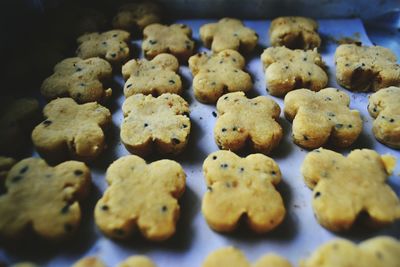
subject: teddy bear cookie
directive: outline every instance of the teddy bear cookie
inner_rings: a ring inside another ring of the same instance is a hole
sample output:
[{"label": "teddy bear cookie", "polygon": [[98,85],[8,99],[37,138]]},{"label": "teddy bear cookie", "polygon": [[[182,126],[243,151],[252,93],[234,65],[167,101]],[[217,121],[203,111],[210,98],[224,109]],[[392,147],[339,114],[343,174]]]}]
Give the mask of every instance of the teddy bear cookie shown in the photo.
[{"label": "teddy bear cookie", "polygon": [[365,149],[359,150],[354,150],[346,157],[333,151],[321,148],[308,153],[304,161],[301,169],[305,182],[309,188],[313,190],[313,197],[312,204],[314,212],[320,224],[326,228],[333,231],[342,231],[347,230],[353,225],[357,218],[362,212],[366,212],[369,216],[367,222],[376,226],[382,226],[392,223],[400,218],[400,202],[396,194],[386,182],[389,175],[390,169],[389,162],[393,161],[392,157],[382,156],[372,150]]},{"label": "teddy bear cookie", "polygon": [[32,140],[34,145],[41,156],[51,163],[55,163],[60,162],[66,159],[75,159],[85,161],[89,161],[95,159],[103,150],[105,146],[105,139],[103,130],[111,123],[111,115],[109,110],[97,103],[93,102],[80,105],[70,98],[59,98],[46,105],[43,111],[46,118],[43,122],[36,126],[32,133]]},{"label": "teddy bear cookie", "polygon": [[5,181],[6,193],[0,196],[0,236],[9,239],[18,239],[23,237],[27,231],[31,231],[41,237],[51,241],[57,241],[69,237],[76,230],[80,223],[81,219],[81,212],[79,202],[85,199],[90,188],[91,180],[90,172],[84,163],[73,161],[68,161],[54,167],[48,166],[44,160],[36,158],[27,158],[15,164],[9,172]]},{"label": "teddy bear cookie", "polygon": [[371,116],[375,118],[372,129],[374,134],[378,141],[391,147],[398,149],[400,149],[400,87],[392,87],[394,86],[382,89],[375,93],[370,96],[369,101],[368,110]]},{"label": "teddy bear cookie", "polygon": [[334,88],[326,88],[318,92],[314,92],[306,89],[302,89],[290,92],[284,97],[284,112],[285,116],[289,121],[293,121],[292,132],[293,142],[302,147],[309,149],[319,148],[329,143],[336,147],[342,148],[351,146],[362,131],[363,124],[360,114],[357,110],[352,110],[349,108],[350,98],[347,94]]},{"label": "teddy bear cookie", "polygon": [[163,53],[167,53],[171,54],[175,56],[182,62],[186,61],[193,53],[194,49],[194,43],[192,39],[192,30],[187,26],[183,24],[173,24],[169,26],[156,23],[148,26],[144,28],[143,32],[143,36],[142,49],[144,54],[147,58],[151,59],[158,55]]},{"label": "teddy bear cookie", "polygon": [[234,230],[243,216],[246,216],[246,221],[249,227],[254,231],[258,233],[264,233],[270,231],[279,225],[283,221],[286,212],[281,195],[274,187],[281,181],[281,173],[279,167],[274,160],[262,154],[252,154],[243,159],[230,151],[220,150],[209,155],[203,163],[203,171],[207,186],[207,191],[203,198],[202,205],[202,211],[205,218],[210,227],[216,231],[223,232],[230,232]]},{"label": "teddy bear cookie", "polygon": [[183,98],[177,95],[168,93],[163,94],[156,98],[150,95],[137,94],[130,97],[125,101],[122,107],[124,115],[124,120],[122,124],[120,133],[121,139],[127,150],[134,154],[145,156],[156,150],[159,154],[169,154],[176,155],[182,152],[187,145],[191,127],[189,116],[189,105]]},{"label": "teddy bear cookie", "polygon": [[264,50],[261,59],[265,70],[267,89],[272,96],[282,96],[295,89],[306,88],[314,91],[318,91],[326,87],[329,78],[324,70],[324,63],[320,55],[316,49],[304,51],[305,50],[292,50],[285,47],[271,47]]},{"label": "teddy bear cookie", "polygon": [[278,145],[283,135],[282,127],[278,124],[277,120],[280,114],[280,107],[273,99],[264,96],[260,96],[252,99],[247,99],[243,92],[237,92],[224,95],[217,101],[217,108],[218,116],[214,130],[215,141],[220,148],[225,150],[238,151],[250,144],[253,151],[264,153],[268,153]]},{"label": "teddy bear cookie", "polygon": [[359,266],[382,267],[398,267],[400,260],[400,242],[394,238],[386,236],[378,236],[364,241],[357,245],[345,239],[335,239],[317,248],[308,259],[302,260],[300,263],[300,267],[326,267],[349,266]]},{"label": "teddy bear cookie", "polygon": [[112,76],[112,67],[108,62],[100,58],[96,58],[82,59],[75,57],[65,59],[58,63],[54,68],[54,72],[51,76],[44,80],[41,86],[41,94],[49,100],[67,96],[72,98],[79,103],[95,102],[93,101],[103,102],[111,96],[112,92],[112,88],[107,88],[104,84],[110,80]]},{"label": "teddy bear cookie", "polygon": [[258,40],[258,36],[256,32],[249,28],[244,26],[241,20],[230,18],[222,18],[216,23],[211,23],[201,26],[200,31],[200,37],[202,41],[207,48],[211,48],[213,52],[217,53],[222,51],[228,49],[239,51],[239,50],[246,53],[251,52],[256,47]]},{"label": "teddy bear cookie", "polygon": [[[131,256],[116,266],[119,267],[156,267],[156,266],[148,257],[144,256]],[[95,257],[91,256],[82,259],[75,263],[72,267],[108,267],[101,260]]]},{"label": "teddy bear cookie", "polygon": [[41,120],[41,114],[39,104],[37,100],[32,98],[23,98],[14,100],[2,97],[0,101],[0,154],[6,156],[16,156],[24,151],[27,147],[30,141],[30,134],[35,125]]},{"label": "teddy bear cookie", "polygon": [[316,48],[320,47],[321,43],[321,39],[317,31],[318,29],[318,23],[314,20],[309,18],[303,17],[290,16],[288,17],[279,17],[271,21],[271,25],[269,31],[269,36],[271,45],[275,47],[278,46],[284,46],[291,49],[300,49],[307,50]]},{"label": "teddy bear cookie", "polygon": [[96,205],[95,210],[95,219],[96,223],[103,233],[110,237],[117,239],[128,239],[137,228],[146,239],[153,241],[162,241],[167,239],[175,233],[176,225],[180,212],[180,208],[177,199],[184,193],[186,176],[184,170],[177,162],[170,160],[161,160],[148,164],[141,158],[137,156],[132,155],[121,158],[112,163],[107,170],[106,179],[109,185],[103,196]]},{"label": "teddy bear cookie", "polygon": [[196,99],[205,103],[215,103],[220,96],[228,92],[242,91],[246,92],[252,89],[252,80],[250,75],[243,70],[245,65],[245,59],[237,51],[231,50],[225,50],[216,54],[199,53],[189,58],[189,66],[194,77],[193,82],[193,88]]},{"label": "teddy bear cookie", "polygon": [[400,86],[400,66],[397,62],[396,56],[390,49],[379,46],[373,46],[369,47],[365,46],[359,46],[355,44],[344,44],[337,47],[335,54],[336,74],[337,82],[342,86],[353,91],[374,91],[391,86]]},{"label": "teddy bear cookie", "polygon": [[148,25],[160,22],[160,14],[161,12],[159,6],[153,2],[145,1],[141,2],[137,2],[125,4],[118,8],[118,13],[113,17],[112,24],[115,29],[122,29],[128,31],[136,30],[140,30],[144,29]]},{"label": "teddy bear cookie", "polygon": [[84,34],[77,38],[78,47],[76,51],[76,55],[81,58],[84,59],[95,57],[103,58],[112,64],[116,65],[120,64],[124,62],[128,59],[130,51],[128,44],[130,37],[130,33],[122,30],[113,30],[101,33],[96,32]]},{"label": "teddy bear cookie", "polygon": [[158,96],[164,93],[168,93],[181,94],[182,90],[182,82],[180,77],[177,73],[179,69],[179,63],[175,56],[163,53],[158,55],[151,60],[141,59],[132,59],[122,66],[122,75],[126,81],[124,87],[124,94],[126,98],[134,94],[150,94]]},{"label": "teddy bear cookie", "polygon": [[16,164],[16,160],[12,158],[8,157],[0,156],[0,189],[1,187],[1,186],[5,180],[8,173],[11,168]]},{"label": "teddy bear cookie", "polygon": [[232,247],[224,247],[226,248],[221,248],[209,254],[202,264],[202,267],[229,267],[233,266],[238,267],[291,267],[290,262],[278,255],[271,253],[263,256],[253,264],[249,262],[243,252],[236,248]]}]

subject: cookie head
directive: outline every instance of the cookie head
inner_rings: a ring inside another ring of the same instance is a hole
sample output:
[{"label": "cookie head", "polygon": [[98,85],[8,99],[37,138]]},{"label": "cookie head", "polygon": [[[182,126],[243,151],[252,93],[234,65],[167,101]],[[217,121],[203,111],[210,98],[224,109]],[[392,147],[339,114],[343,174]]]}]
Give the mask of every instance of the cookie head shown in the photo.
[{"label": "cookie head", "polygon": [[143,94],[147,95],[150,94],[154,96],[158,96],[164,93],[180,94],[182,91],[182,82],[180,77],[177,73],[179,68],[179,63],[176,57],[172,55],[163,53],[165,54],[160,54],[151,60],[141,59],[134,59],[127,62],[122,68],[122,72],[123,76],[126,81],[124,87],[124,94],[126,98],[134,94]]},{"label": "cookie head", "polygon": [[258,36],[256,32],[249,28],[244,26],[242,22],[239,20],[231,18],[224,18],[215,23],[211,23],[203,25],[200,29],[200,37],[205,46],[212,49],[213,52],[217,53],[227,49],[230,49],[247,53],[252,51],[257,44]]},{"label": "cookie head", "polygon": [[244,57],[240,55],[237,51],[231,50],[225,50],[216,54],[199,53],[189,58],[189,64],[193,77],[193,88],[196,99],[205,103],[215,103],[219,97],[226,93],[240,91],[246,92],[252,89],[252,80],[250,75],[244,71],[245,61]]},{"label": "cookie head", "polygon": [[302,166],[302,173],[306,183],[313,191],[313,199],[312,204],[314,212],[320,224],[332,231],[341,231],[348,230],[354,223],[360,214],[364,212],[369,215],[367,223],[377,226],[387,225],[400,218],[400,202],[396,194],[386,182],[389,174],[384,161],[384,157],[372,150],[365,149],[361,150],[354,150],[346,157],[336,152],[324,149],[318,149],[307,154]]},{"label": "cookie head", "polygon": [[397,62],[396,56],[390,49],[379,46],[373,46],[369,47],[365,46],[359,46],[355,44],[345,44],[339,46],[336,50],[335,54],[336,74],[337,82],[342,86],[353,91],[374,91],[391,86],[400,86],[400,66]]},{"label": "cookie head", "polygon": [[253,99],[248,99],[243,92],[236,92],[227,94],[221,97],[217,103],[218,118],[214,130],[214,136],[216,142],[220,148],[233,151],[238,151],[244,148],[249,144],[252,150],[263,153],[268,153],[279,144],[283,134],[281,126],[275,121],[279,118],[280,112],[280,107],[276,102],[269,98],[262,96],[257,97]]},{"label": "cookie head", "polygon": [[89,169],[83,163],[72,161],[65,162],[54,167],[48,166],[43,160],[36,158],[27,158],[15,164],[9,172],[5,181],[6,193],[0,196],[0,235],[7,239],[18,239],[23,237],[25,233],[31,231],[41,237],[53,241],[57,241],[69,237],[76,230],[80,223],[81,217],[81,212],[79,202],[87,196],[90,185],[91,178]]},{"label": "cookie head", "polygon": [[145,238],[154,241],[161,241],[169,238],[175,233],[176,225],[179,215],[180,209],[177,199],[184,193],[186,176],[181,166],[174,161],[168,160],[162,160],[147,164],[143,159],[132,155],[123,157],[111,164],[107,171],[106,178],[109,185],[103,196],[98,202],[95,208],[95,219],[96,223],[103,233],[113,238],[120,239],[128,239],[137,227]]},{"label": "cookie head", "polygon": [[129,3],[121,6],[118,10],[118,12],[112,20],[112,24],[115,29],[120,29],[128,31],[135,30],[140,30],[144,29],[148,25],[160,22],[160,9],[158,5],[152,2],[144,2],[133,3]]},{"label": "cookie head", "polygon": [[302,89],[290,92],[285,96],[284,103],[285,107],[284,112],[287,119],[293,121],[292,132],[293,141],[300,146],[309,149],[319,148],[328,144],[342,148],[351,146],[361,133],[363,124],[361,117],[358,111],[349,109],[350,100],[349,96],[340,90],[333,88],[326,88],[318,92],[314,92],[306,89]]},{"label": "cookie head", "polygon": [[264,50],[261,59],[265,70],[267,89],[271,95],[278,96],[284,96],[286,93],[295,89],[306,88],[315,91],[319,91],[327,85],[328,77],[324,69],[324,63],[320,55],[316,49],[304,51],[305,50],[291,50],[285,47],[271,47]]},{"label": "cookie head", "polygon": [[202,205],[202,210],[207,222],[212,229],[221,232],[231,232],[236,228],[241,218],[245,217],[247,223],[252,230],[258,233],[264,233],[273,229],[281,223],[285,215],[285,208],[281,197],[275,186],[281,181],[281,173],[278,165],[270,158],[261,154],[252,154],[245,158],[241,158],[232,152],[222,150],[211,154],[207,157],[203,164],[203,171],[207,186],[207,191],[203,198]]}]

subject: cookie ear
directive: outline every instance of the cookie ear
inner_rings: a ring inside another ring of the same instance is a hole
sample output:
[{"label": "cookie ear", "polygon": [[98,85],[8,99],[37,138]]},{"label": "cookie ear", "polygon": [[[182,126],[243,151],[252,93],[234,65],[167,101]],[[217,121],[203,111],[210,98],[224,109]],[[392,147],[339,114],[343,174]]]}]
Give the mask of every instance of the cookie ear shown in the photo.
[{"label": "cookie ear", "polygon": [[338,104],[345,105],[348,107],[350,103],[350,99],[349,95],[338,89],[334,88],[326,88],[324,89],[323,89],[319,92],[318,93],[326,97],[329,97],[330,99],[331,100],[337,102]]},{"label": "cookie ear", "polygon": [[125,63],[122,67],[122,73],[123,77],[125,80],[129,79],[130,76],[135,72],[138,67],[138,61],[134,59],[131,60]]},{"label": "cookie ear", "polygon": [[179,69],[179,63],[176,57],[170,54],[163,53],[156,56],[152,61],[153,62],[158,65],[161,65],[163,68],[171,70],[175,72]]},{"label": "cookie ear", "polygon": [[95,32],[97,33],[94,33],[84,34],[77,38],[77,41],[78,45],[82,44],[82,43],[90,40],[95,38],[99,36],[99,33]]}]

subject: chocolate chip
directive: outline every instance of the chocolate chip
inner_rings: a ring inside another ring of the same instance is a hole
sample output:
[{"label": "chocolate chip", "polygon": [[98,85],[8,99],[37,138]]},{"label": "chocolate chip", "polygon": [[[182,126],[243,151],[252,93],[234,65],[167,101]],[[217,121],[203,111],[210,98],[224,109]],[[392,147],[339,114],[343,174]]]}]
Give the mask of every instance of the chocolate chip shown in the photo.
[{"label": "chocolate chip", "polygon": [[65,224],[64,226],[64,230],[67,232],[71,232],[73,230],[73,226],[70,224]]},{"label": "chocolate chip", "polygon": [[83,171],[81,170],[75,170],[74,172],[75,176],[79,176],[83,174]]},{"label": "chocolate chip", "polygon": [[109,206],[105,205],[102,205],[101,208],[103,211],[108,211],[109,210]]},{"label": "chocolate chip", "polygon": [[217,114],[214,110],[212,113],[213,117],[217,117]]},{"label": "chocolate chip", "polygon": [[321,193],[320,192],[316,192],[314,196],[314,198],[316,198],[320,197]]},{"label": "chocolate chip", "polygon": [[175,81],[173,80],[169,80],[170,85],[171,84],[175,84]]},{"label": "chocolate chip", "polygon": [[19,173],[22,174],[26,173],[26,172],[29,168],[30,167],[26,166],[22,168]]},{"label": "chocolate chip", "polygon": [[61,209],[60,213],[61,211],[61,214],[65,214],[68,213],[70,205],[68,204],[67,204]]},{"label": "chocolate chip", "polygon": [[43,120],[43,124],[46,126],[48,126],[53,123],[52,122],[51,120],[45,120],[44,122]]},{"label": "chocolate chip", "polygon": [[155,40],[149,40],[149,43],[153,45],[157,43],[157,41]]},{"label": "chocolate chip", "polygon": [[221,128],[223,129],[220,131],[225,132],[228,130],[226,128]]},{"label": "chocolate chip", "polygon": [[131,84],[129,84],[125,87],[129,88],[133,85]]},{"label": "chocolate chip", "polygon": [[172,142],[175,144],[180,144],[180,140],[176,138],[172,138]]},{"label": "chocolate chip", "polygon": [[11,181],[11,182],[15,183],[20,181],[23,177],[21,176],[16,176],[12,178]]},{"label": "chocolate chip", "polygon": [[161,210],[162,212],[166,212],[168,210],[167,206],[163,205],[165,206],[162,206]]},{"label": "chocolate chip", "polygon": [[216,158],[218,157],[214,155],[212,158],[214,160],[218,159]]}]

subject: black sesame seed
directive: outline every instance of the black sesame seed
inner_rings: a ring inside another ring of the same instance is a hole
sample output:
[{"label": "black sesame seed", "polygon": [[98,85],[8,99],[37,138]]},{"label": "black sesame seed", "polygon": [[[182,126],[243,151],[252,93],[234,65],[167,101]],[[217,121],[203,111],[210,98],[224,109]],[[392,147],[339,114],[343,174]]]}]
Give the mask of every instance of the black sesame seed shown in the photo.
[{"label": "black sesame seed", "polygon": [[22,168],[19,173],[22,174],[26,173],[26,172],[29,168],[30,167],[26,166]]},{"label": "black sesame seed", "polygon": [[239,34],[235,33],[232,35],[237,37],[238,35]]},{"label": "black sesame seed", "polygon": [[225,95],[224,100],[228,100],[228,96],[226,96]]},{"label": "black sesame seed", "polygon": [[165,206],[162,206],[161,210],[162,212],[166,212],[168,210],[167,206],[163,205]]},{"label": "black sesame seed", "polygon": [[285,69],[289,69],[289,66],[285,66]]},{"label": "black sesame seed", "polygon": [[311,72],[308,72],[308,75],[311,76]]},{"label": "black sesame seed", "polygon": [[243,172],[244,170],[244,168],[242,166],[240,169],[240,172]]},{"label": "black sesame seed", "polygon": [[329,97],[326,97],[325,100],[326,101],[330,101],[333,100]]},{"label": "black sesame seed", "polygon": [[46,126],[48,126],[53,123],[52,122],[51,120],[46,120],[42,123]]},{"label": "black sesame seed", "polygon": [[275,171],[271,171],[272,176],[273,175],[276,175],[276,172]]},{"label": "black sesame seed", "polygon": [[353,127],[351,123],[350,125],[349,123],[348,128],[352,128]]},{"label": "black sesame seed", "polygon": [[220,131],[225,132],[228,130],[226,128],[221,128],[223,129]]},{"label": "black sesame seed", "polygon": [[218,63],[221,64],[223,63],[223,60],[222,60]]},{"label": "black sesame seed", "polygon": [[218,157],[214,155],[212,158],[214,160],[218,159],[216,158]]},{"label": "black sesame seed", "polygon": [[186,49],[190,50],[191,49],[191,45],[189,44],[187,44],[186,47]]},{"label": "black sesame seed", "polygon": [[330,117],[335,117],[335,114],[331,112],[329,112],[326,114]]},{"label": "black sesame seed", "polygon": [[217,117],[217,114],[214,110],[212,113],[213,117]]},{"label": "black sesame seed", "polygon": [[314,196],[314,198],[316,198],[320,197],[321,193],[320,192],[316,192]]},{"label": "black sesame seed", "polygon": [[364,68],[365,64],[364,63],[361,64]]},{"label": "black sesame seed", "polygon": [[377,112],[377,109],[375,108],[373,108],[373,112]]},{"label": "black sesame seed", "polygon": [[104,42],[101,43],[104,45],[108,44],[104,41]]},{"label": "black sesame seed", "polygon": [[157,43],[157,41],[155,40],[149,40],[149,43],[153,45]]},{"label": "black sesame seed", "polygon": [[61,214],[64,214],[68,213],[70,205],[68,204],[66,204],[61,210]]},{"label": "black sesame seed", "polygon": [[109,210],[109,206],[105,205],[101,206],[101,209],[104,211],[108,211]]},{"label": "black sesame seed", "polygon": [[180,144],[180,140],[176,138],[172,138],[172,142],[175,144]]},{"label": "black sesame seed", "polygon": [[235,69],[234,72],[237,73],[239,71]]},{"label": "black sesame seed", "polygon": [[381,252],[379,251],[376,252],[376,257],[381,260],[383,259],[383,256]]},{"label": "black sesame seed", "polygon": [[305,57],[304,56],[303,61],[307,61],[307,58]]},{"label": "black sesame seed", "polygon": [[133,85],[131,84],[129,84],[128,83],[127,88],[129,88]]},{"label": "black sesame seed", "polygon": [[351,66],[347,63],[344,65],[347,67]]},{"label": "black sesame seed", "polygon": [[236,62],[236,59],[234,58],[231,59],[233,60],[231,61]]},{"label": "black sesame seed", "polygon": [[306,140],[306,141],[310,139],[305,135],[303,135],[304,140]]},{"label": "black sesame seed", "polygon": [[144,127],[148,127],[148,123],[144,123]]},{"label": "black sesame seed", "polygon": [[182,125],[183,128],[187,128],[188,126],[185,124]]},{"label": "black sesame seed", "polygon": [[230,188],[231,186],[232,185],[228,182],[226,182],[225,186],[226,184],[226,187]]},{"label": "black sesame seed", "polygon": [[111,56],[111,57],[115,58],[113,57],[116,57],[116,53],[112,53]]},{"label": "black sesame seed", "polygon": [[343,124],[336,124],[335,127],[339,129],[343,127]]},{"label": "black sesame seed", "polygon": [[392,123],[395,121],[392,117],[389,121]]},{"label": "black sesame seed", "polygon": [[66,232],[71,232],[73,230],[73,226],[70,224],[66,224],[65,223],[64,228]]},{"label": "black sesame seed", "polygon": [[15,183],[20,181],[23,177],[21,176],[16,176],[12,178],[11,181],[11,182]]},{"label": "black sesame seed", "polygon": [[113,37],[117,37],[119,35],[117,34],[113,34]]},{"label": "black sesame seed", "polygon": [[237,127],[233,127],[232,129],[233,131],[237,131]]},{"label": "black sesame seed", "polygon": [[83,171],[81,170],[75,170],[74,173],[76,176],[79,176],[83,174]]},{"label": "black sesame seed", "polygon": [[212,187],[208,186],[207,185],[207,190],[210,192],[212,192]]},{"label": "black sesame seed", "polygon": [[170,85],[171,84],[175,84],[175,81],[173,80],[169,80]]},{"label": "black sesame seed", "polygon": [[184,112],[184,113],[181,114],[188,117],[189,117],[189,113],[188,112]]},{"label": "black sesame seed", "polygon": [[220,167],[223,168],[227,168],[228,166],[228,164],[224,163],[225,164],[221,164]]},{"label": "black sesame seed", "polygon": [[114,232],[116,235],[120,236],[124,235],[124,231],[121,229],[115,229]]}]

